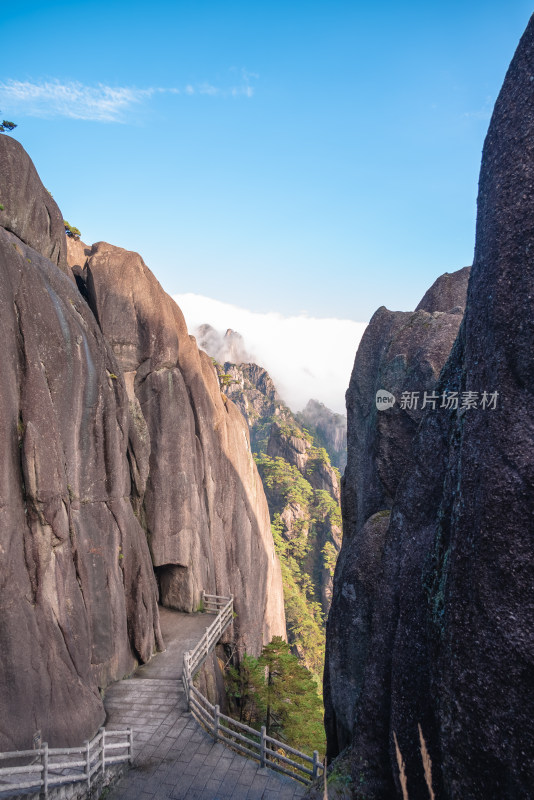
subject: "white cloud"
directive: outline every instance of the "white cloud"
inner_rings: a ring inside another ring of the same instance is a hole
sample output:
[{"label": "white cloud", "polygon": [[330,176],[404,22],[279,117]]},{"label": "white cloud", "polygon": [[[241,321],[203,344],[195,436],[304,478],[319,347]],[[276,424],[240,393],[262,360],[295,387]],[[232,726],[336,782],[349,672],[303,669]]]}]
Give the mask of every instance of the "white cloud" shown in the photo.
[{"label": "white cloud", "polygon": [[153,88],[141,89],[122,87],[112,87],[101,84],[94,86],[87,86],[77,82],[69,82],[63,83],[57,80],[33,83],[28,81],[9,80],[0,84],[0,101],[5,106],[21,109],[30,116],[56,117],[61,116],[78,119],[107,122],[120,120],[123,112],[136,104],[144,101],[158,91],[165,91]]},{"label": "white cloud", "polygon": [[204,83],[200,85],[198,90],[200,94],[215,95],[221,91],[216,87],[208,83]]},{"label": "white cloud", "polygon": [[242,85],[225,88],[218,87],[206,82],[194,86],[189,84],[182,88],[175,87],[152,87],[141,89],[133,87],[112,87],[100,83],[94,86],[89,86],[76,81],[62,82],[58,79],[35,81],[20,81],[11,79],[0,83],[0,103],[2,107],[31,116],[50,118],[60,116],[76,119],[103,122],[120,122],[124,120],[126,112],[136,105],[145,102],[156,94],[221,96],[225,97],[241,95],[250,98],[255,92],[248,82],[250,72]]},{"label": "white cloud", "polygon": [[338,413],[345,413],[344,395],[348,386],[357,347],[367,323],[333,318],[316,318],[301,314],[287,317],[275,312],[258,313],[206,297],[190,293],[173,296],[184,314],[190,333],[194,334],[196,327],[207,322],[222,333],[231,328],[243,335],[245,348],[254,354],[256,361],[270,373],[282,397],[294,411],[302,409],[310,398],[317,399]]}]

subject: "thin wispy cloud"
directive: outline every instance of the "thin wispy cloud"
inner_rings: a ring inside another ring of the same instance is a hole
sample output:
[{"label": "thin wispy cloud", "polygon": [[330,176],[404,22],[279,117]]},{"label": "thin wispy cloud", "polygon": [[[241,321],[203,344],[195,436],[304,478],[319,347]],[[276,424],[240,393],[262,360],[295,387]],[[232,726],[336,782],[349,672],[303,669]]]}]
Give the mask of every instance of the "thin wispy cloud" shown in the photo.
[{"label": "thin wispy cloud", "polygon": [[4,108],[30,116],[47,117],[63,117],[101,122],[124,122],[127,118],[127,113],[140,104],[146,103],[156,95],[164,94],[189,96],[196,95],[227,97],[243,96],[250,98],[255,92],[249,81],[253,73],[246,73],[240,85],[227,87],[218,86],[205,82],[196,85],[188,84],[183,87],[150,87],[146,88],[126,87],[113,87],[100,83],[90,87],[77,81],[43,80],[34,82],[30,81],[8,80],[0,83],[0,105]]},{"label": "thin wispy cloud", "polygon": [[92,120],[104,122],[120,121],[124,112],[154,95],[158,90],[153,88],[143,89],[124,87],[112,87],[101,84],[89,86],[76,82],[63,83],[57,80],[33,83],[28,81],[9,80],[0,84],[0,101],[3,106],[19,110],[30,116],[49,117],[60,116],[83,120]]},{"label": "thin wispy cloud", "polygon": [[493,112],[494,100],[493,98],[488,96],[485,101],[483,107],[478,109],[464,112],[462,116],[465,118],[470,119],[486,121],[490,120]]}]

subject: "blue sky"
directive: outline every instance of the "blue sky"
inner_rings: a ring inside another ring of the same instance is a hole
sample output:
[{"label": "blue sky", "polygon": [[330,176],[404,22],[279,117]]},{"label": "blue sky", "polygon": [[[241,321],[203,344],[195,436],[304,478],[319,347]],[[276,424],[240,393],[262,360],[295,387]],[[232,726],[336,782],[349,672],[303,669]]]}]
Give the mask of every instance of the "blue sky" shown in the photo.
[{"label": "blue sky", "polygon": [[52,2],[6,2],[1,13],[2,65],[0,73],[0,107],[3,117],[19,122],[15,134],[30,153],[43,180],[72,224],[80,228],[85,242],[104,240],[140,252],[169,294],[200,294],[253,311],[367,321],[378,306],[410,310],[438,274],[462,267],[472,260],[480,155],[491,112],[508,65],[532,10],[526,2],[458,2],[290,2],[208,2]]}]

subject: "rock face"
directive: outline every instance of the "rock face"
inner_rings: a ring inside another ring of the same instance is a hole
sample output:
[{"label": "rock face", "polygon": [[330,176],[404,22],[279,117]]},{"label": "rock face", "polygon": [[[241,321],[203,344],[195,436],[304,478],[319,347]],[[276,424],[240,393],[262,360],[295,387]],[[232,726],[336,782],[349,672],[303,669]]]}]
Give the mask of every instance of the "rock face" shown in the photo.
[{"label": "rock face", "polygon": [[0,229],[0,323],[2,339],[2,379],[0,383],[0,439],[3,443],[0,476],[0,643],[0,695],[3,701],[0,722],[0,751],[32,748],[32,737],[37,731],[52,745],[76,744],[94,733],[105,717],[98,689],[132,670],[137,660],[146,661],[161,643],[157,606],[157,590],[145,536],[130,505],[130,471],[127,456],[129,421],[127,394],[114,357],[72,278],[64,274],[66,246],[61,214],[39,180],[30,159],[17,142],[0,135],[1,196]]},{"label": "rock face", "polygon": [[[532,516],[534,505],[534,448],[532,390],[534,374],[534,317],[532,310],[534,267],[529,254],[534,244],[531,221],[534,211],[534,159],[531,144],[534,133],[532,82],[534,59],[534,17],[522,38],[497,101],[484,148],[479,189],[476,249],[464,319],[449,359],[437,385],[436,392],[477,392],[477,408],[427,410],[415,438],[408,468],[399,483],[380,562],[381,577],[372,599],[369,648],[352,717],[352,774],[355,798],[402,798],[396,749],[403,755],[409,798],[429,798],[429,780],[436,799],[530,798],[534,781],[534,702],[532,692],[534,657],[532,587],[534,583]],[[433,767],[423,769],[422,741]],[[491,392],[498,392],[496,409],[487,403]]]},{"label": "rock face", "polygon": [[0,173],[2,180],[0,191],[0,202],[4,207],[4,211],[0,211],[0,225],[6,230],[11,232],[24,242],[70,275],[67,265],[65,228],[60,210],[50,194],[43,186],[33,163],[18,141],[5,135],[1,137],[0,156]]},{"label": "rock face", "polygon": [[[354,707],[362,687],[366,660],[371,651],[372,617],[389,514],[402,476],[410,462],[412,442],[423,415],[424,394],[431,395],[456,337],[460,325],[465,298],[467,268],[438,278],[425,296],[432,311],[422,309],[423,299],[416,312],[392,312],[382,307],[373,316],[359,346],[347,395],[348,429],[348,461],[342,481],[343,542],[336,569],[327,634],[325,678],[325,722],[327,729],[329,754],[332,758],[351,743],[355,724]],[[375,400],[378,389],[386,389],[396,397],[396,405],[385,411],[378,411]],[[417,394],[412,407],[401,408],[401,398]],[[441,398],[436,404],[438,414]]]},{"label": "rock face", "polygon": [[[415,312],[392,312],[381,306],[373,316],[360,342],[347,394],[348,440],[349,459],[343,478],[343,509],[346,535],[351,536],[364,525],[367,519],[378,511],[391,508],[398,484],[407,464],[412,440],[424,413],[425,391],[430,396],[458,332],[465,304],[466,278],[469,267],[436,279]],[[375,399],[378,389],[385,389],[394,395],[397,401],[392,409],[377,411]],[[413,403],[403,403],[403,397],[417,395]],[[433,311],[423,310],[425,298],[430,298],[428,305]]]},{"label": "rock face", "polygon": [[237,408],[221,393],[214,364],[188,334],[181,310],[159,285],[138,254],[100,242],[91,248],[84,271],[88,299],[102,330],[115,355],[127,389],[135,425],[130,437],[132,473],[135,478],[135,503],[146,531],[164,605],[190,612],[200,606],[202,589],[215,594],[234,594],[237,616],[232,637],[240,650],[256,655],[274,635],[286,636],[280,566],[275,554],[266,499],[251,453],[247,425]]},{"label": "rock face", "polygon": [[285,419],[291,417],[291,412],[283,403],[269,374],[264,368],[254,363],[231,363],[227,361],[216,365],[222,390],[237,406],[248,424],[253,453],[265,450],[273,418]]},{"label": "rock face", "polygon": [[311,399],[297,417],[298,422],[310,430],[319,444],[325,447],[330,457],[332,465],[343,471],[347,461],[347,418],[343,415],[335,413],[317,400]]},{"label": "rock face", "polygon": [[339,474],[332,468],[325,450],[313,446],[312,439],[296,429],[292,429],[282,422],[274,421],[272,425],[267,448],[267,454],[272,457],[280,457],[296,467],[308,481],[314,489],[327,491],[336,502],[340,503],[340,493]]}]

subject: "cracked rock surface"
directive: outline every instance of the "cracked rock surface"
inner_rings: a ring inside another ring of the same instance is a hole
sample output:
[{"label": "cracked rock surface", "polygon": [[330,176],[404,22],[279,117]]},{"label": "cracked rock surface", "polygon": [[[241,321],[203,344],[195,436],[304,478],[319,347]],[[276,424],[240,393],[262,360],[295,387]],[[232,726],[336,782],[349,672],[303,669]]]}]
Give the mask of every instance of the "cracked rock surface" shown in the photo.
[{"label": "cracked rock surface", "polygon": [[231,632],[226,632],[225,641],[236,643],[238,651],[257,655],[274,635],[286,636],[280,564],[275,553],[266,498],[251,452],[248,425],[234,403],[221,393],[214,364],[189,335],[180,308],[164,291],[138,254],[101,242],[91,247],[83,272],[88,300],[123,373],[132,411],[134,440],[144,445],[135,447],[134,473],[140,516],[146,531],[164,606],[190,612],[199,608],[203,589],[212,594],[233,595],[237,615]]},{"label": "cracked rock surface", "polygon": [[[0,164],[10,163],[21,178],[19,198],[15,182],[0,199],[5,208],[0,217],[0,333],[1,339],[0,424],[1,457],[0,480],[0,692],[2,712],[0,719],[0,750],[32,748],[32,736],[39,730],[43,740],[57,746],[77,743],[93,735],[105,718],[99,688],[131,671],[137,661],[147,661],[160,643],[156,588],[145,536],[130,504],[130,471],[127,456],[129,420],[127,395],[122,381],[113,377],[119,368],[92,314],[70,277],[60,268],[67,247],[53,226],[49,236],[40,226],[46,214],[39,205],[40,196],[49,204],[49,195],[36,180],[35,168],[18,143],[0,136]],[[33,199],[28,220],[24,216],[28,191]]]}]

